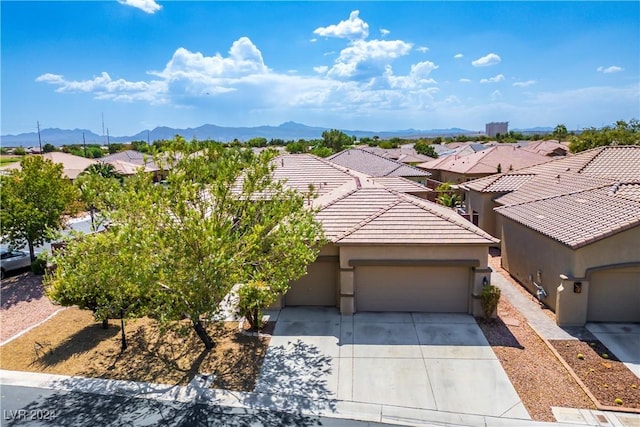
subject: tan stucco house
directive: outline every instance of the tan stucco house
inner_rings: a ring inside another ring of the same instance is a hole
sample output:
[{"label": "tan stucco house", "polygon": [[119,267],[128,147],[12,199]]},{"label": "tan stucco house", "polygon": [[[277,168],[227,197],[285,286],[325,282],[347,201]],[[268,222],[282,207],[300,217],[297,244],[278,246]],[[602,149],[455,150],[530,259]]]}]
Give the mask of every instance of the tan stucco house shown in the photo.
[{"label": "tan stucco house", "polygon": [[464,185],[467,192],[467,208],[477,214],[478,225],[490,234],[501,237],[502,266],[534,295],[543,289],[543,302],[556,312],[557,322],[561,325],[582,325],[588,322],[640,322],[640,146],[608,146],[594,149],[508,174],[501,174],[470,182]]},{"label": "tan stucco house", "polygon": [[307,275],[295,282],[279,304],[288,306],[336,306],[346,315],[362,311],[403,311],[468,313],[480,315],[481,309],[477,296],[490,277],[488,265],[488,246],[497,243],[497,239],[469,223],[451,209],[384,186],[383,182],[310,155],[288,155],[277,158],[275,176],[294,188],[304,190],[311,185],[317,189],[318,197],[310,203],[318,209],[317,218],[322,224],[329,243],[323,248],[317,260],[309,266]]}]

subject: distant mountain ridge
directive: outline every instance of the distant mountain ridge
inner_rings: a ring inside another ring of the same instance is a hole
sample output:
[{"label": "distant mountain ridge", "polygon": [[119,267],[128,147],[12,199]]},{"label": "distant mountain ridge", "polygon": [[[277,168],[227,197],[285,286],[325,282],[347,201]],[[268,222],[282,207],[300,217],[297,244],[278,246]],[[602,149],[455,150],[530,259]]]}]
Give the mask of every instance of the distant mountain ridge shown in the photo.
[{"label": "distant mountain ridge", "polygon": [[[225,142],[236,140],[244,141],[257,137],[263,137],[269,139],[297,140],[302,139],[321,139],[322,132],[332,128],[314,127],[290,121],[277,126],[237,127],[226,127],[208,124],[193,128],[186,128],[182,129],[167,127],[157,127],[152,130],[145,130],[131,136],[109,136],[109,142],[118,143],[126,143],[137,140],[148,141],[152,142],[161,139],[171,139],[176,135],[180,135],[189,140],[193,139],[204,140],[208,139]],[[382,140],[394,137],[411,138],[441,136],[453,136],[463,134],[475,134],[479,132],[458,128],[419,130],[412,129],[389,131],[341,130],[350,136],[354,135],[358,138],[379,136]],[[83,144],[83,136],[87,144],[106,144],[107,138],[85,129],[75,129],[71,130],[54,128],[48,128],[41,131],[42,145],[47,143],[57,146],[68,144]],[[15,135],[0,135],[0,142],[3,147],[22,146],[38,146],[39,142],[37,131]]]}]

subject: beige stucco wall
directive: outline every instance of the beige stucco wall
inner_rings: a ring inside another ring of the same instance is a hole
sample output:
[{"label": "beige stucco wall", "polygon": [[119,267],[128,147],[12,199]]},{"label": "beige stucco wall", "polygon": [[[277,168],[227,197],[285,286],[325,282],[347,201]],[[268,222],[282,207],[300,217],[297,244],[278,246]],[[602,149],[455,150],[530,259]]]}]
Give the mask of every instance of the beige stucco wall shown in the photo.
[{"label": "beige stucco wall", "polygon": [[[502,228],[501,235],[501,248],[502,266],[506,270],[533,294],[537,292],[530,277],[543,287],[549,296],[543,301],[555,311],[556,305],[556,289],[560,284],[560,274],[573,275],[573,269],[574,251],[567,246],[498,214]],[[538,271],[540,271],[540,280],[538,280]]]},{"label": "beige stucco wall", "polygon": [[[561,326],[582,325],[587,321],[590,288],[589,277],[584,277],[588,269],[619,264],[640,262],[640,226],[624,231],[575,250],[565,245],[498,214],[499,221],[502,231],[501,249],[503,267],[535,296],[536,289],[529,278],[530,277],[545,288],[548,294],[544,302],[556,312],[556,320]],[[581,293],[574,292],[574,282],[581,282]],[[566,280],[560,279],[561,275],[567,276]],[[623,293],[618,298],[627,298]],[[538,281],[538,270],[542,280]]]},{"label": "beige stucco wall", "polygon": [[497,193],[482,193],[470,190],[466,192],[466,206],[467,212],[471,213],[475,210],[478,214],[478,226],[483,230],[495,237],[500,238],[500,230],[496,225],[496,219],[497,215],[493,209],[498,205],[493,200]]}]

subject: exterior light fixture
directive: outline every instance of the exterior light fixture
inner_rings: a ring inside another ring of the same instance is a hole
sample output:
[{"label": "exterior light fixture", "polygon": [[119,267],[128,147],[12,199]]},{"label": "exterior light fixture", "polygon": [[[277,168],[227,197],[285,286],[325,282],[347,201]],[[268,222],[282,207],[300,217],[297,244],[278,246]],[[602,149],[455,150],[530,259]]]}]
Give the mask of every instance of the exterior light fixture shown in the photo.
[{"label": "exterior light fixture", "polygon": [[482,283],[484,287],[488,286],[489,283],[487,277],[485,276],[484,275]]}]

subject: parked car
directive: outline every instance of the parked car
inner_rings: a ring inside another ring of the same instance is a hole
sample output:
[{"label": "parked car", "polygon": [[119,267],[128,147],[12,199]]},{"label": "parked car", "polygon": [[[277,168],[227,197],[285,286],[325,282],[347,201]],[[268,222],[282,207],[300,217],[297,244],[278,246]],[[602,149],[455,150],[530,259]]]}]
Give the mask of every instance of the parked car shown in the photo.
[{"label": "parked car", "polygon": [[4,279],[8,272],[30,267],[31,261],[29,253],[23,251],[17,250],[8,249],[2,248],[4,249],[0,249],[0,278]]}]

